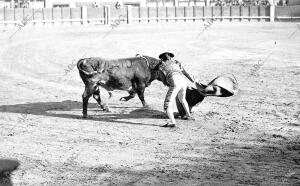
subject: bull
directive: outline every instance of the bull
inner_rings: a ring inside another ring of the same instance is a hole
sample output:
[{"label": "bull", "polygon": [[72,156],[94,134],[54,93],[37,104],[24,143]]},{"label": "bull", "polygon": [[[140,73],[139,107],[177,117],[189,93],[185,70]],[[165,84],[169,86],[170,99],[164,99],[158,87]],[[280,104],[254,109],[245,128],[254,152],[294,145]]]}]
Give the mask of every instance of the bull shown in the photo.
[{"label": "bull", "polygon": [[144,95],[145,88],[149,86],[153,80],[158,80],[162,81],[165,79],[162,73],[158,71],[157,67],[160,62],[158,59],[151,57],[138,55],[135,57],[119,59],[113,59],[111,60],[98,57],[85,58],[78,60],[77,66],[81,78],[85,85],[85,89],[82,95],[83,105],[83,117],[86,118],[87,116],[87,112],[88,100],[92,95],[99,105],[103,110],[109,111],[108,106],[102,102],[100,95],[100,91],[99,87],[102,87],[108,91],[118,90],[122,90],[127,91],[129,95],[121,98],[120,100],[127,101],[135,97],[137,94],[143,106],[147,108],[147,104],[145,100]]}]

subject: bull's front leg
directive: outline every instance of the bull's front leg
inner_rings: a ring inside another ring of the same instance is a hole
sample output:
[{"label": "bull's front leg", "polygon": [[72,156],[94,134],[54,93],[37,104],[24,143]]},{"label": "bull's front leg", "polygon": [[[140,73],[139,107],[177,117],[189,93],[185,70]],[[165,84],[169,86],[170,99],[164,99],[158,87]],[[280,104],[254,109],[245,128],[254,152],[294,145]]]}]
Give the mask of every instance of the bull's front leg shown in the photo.
[{"label": "bull's front leg", "polygon": [[[99,87],[97,87],[93,94],[94,99],[96,100],[100,107],[102,109],[107,112],[109,112],[109,107],[103,102],[102,102],[100,94],[100,90]],[[109,93],[111,94],[110,91]]]},{"label": "bull's front leg", "polygon": [[87,108],[89,99],[92,95],[92,91],[90,87],[86,86],[85,89],[84,93],[82,94],[83,106],[83,118],[86,118],[87,116]]}]

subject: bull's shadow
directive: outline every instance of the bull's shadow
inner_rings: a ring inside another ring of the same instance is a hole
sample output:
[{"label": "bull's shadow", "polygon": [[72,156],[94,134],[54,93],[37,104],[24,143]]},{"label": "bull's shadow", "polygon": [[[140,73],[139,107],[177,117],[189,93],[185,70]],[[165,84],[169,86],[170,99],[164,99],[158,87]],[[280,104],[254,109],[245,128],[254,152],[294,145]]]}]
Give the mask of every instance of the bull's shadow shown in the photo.
[{"label": "bull's shadow", "polygon": [[123,110],[129,109],[133,111],[126,113],[113,113],[101,111],[97,103],[89,103],[88,111],[89,113],[89,117],[85,119],[82,118],[82,102],[66,100],[61,102],[44,102],[30,103],[10,105],[0,105],[0,112],[5,113],[13,113],[25,115],[29,114],[36,115],[65,118],[74,119],[90,120],[97,121],[118,123],[122,123],[136,125],[158,126],[160,125],[151,124],[139,123],[127,121],[118,121],[121,119],[137,119],[148,118],[152,119],[156,118],[164,118],[164,114],[162,111],[154,110],[150,108],[146,109],[142,107],[134,107],[115,105],[110,105],[110,108],[114,109],[123,108]]}]

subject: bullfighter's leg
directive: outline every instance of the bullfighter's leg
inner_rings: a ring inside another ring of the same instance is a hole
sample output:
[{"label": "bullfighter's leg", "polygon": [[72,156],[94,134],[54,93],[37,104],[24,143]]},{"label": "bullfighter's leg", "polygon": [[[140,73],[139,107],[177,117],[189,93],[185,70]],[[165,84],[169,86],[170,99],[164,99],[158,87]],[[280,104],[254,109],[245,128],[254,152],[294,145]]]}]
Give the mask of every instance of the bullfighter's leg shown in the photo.
[{"label": "bullfighter's leg", "polygon": [[186,114],[183,118],[183,119],[190,120],[195,120],[191,115],[189,106],[186,100],[186,94],[187,84],[185,80],[183,78],[182,80],[182,86],[179,91],[178,93],[178,97],[179,101],[182,105],[184,109]]},{"label": "bullfighter's leg", "polygon": [[182,105],[186,113],[186,117],[191,117],[190,110],[190,109],[186,100],[186,87],[184,87],[186,86],[182,87],[178,93],[178,97],[179,101]]},{"label": "bullfighter's leg", "polygon": [[109,112],[109,107],[103,102],[102,102],[100,94],[100,90],[99,87],[97,87],[93,94],[94,99],[96,100],[102,110],[103,109],[105,111]]},{"label": "bullfighter's leg", "polygon": [[166,125],[163,125],[163,127],[171,126],[175,126],[176,122],[174,117],[174,113],[171,105],[175,102],[176,95],[178,94],[179,89],[174,82],[170,85],[170,86],[168,90],[167,94],[165,98],[164,105],[164,110],[168,116],[168,117],[171,121],[171,123],[167,123]]}]

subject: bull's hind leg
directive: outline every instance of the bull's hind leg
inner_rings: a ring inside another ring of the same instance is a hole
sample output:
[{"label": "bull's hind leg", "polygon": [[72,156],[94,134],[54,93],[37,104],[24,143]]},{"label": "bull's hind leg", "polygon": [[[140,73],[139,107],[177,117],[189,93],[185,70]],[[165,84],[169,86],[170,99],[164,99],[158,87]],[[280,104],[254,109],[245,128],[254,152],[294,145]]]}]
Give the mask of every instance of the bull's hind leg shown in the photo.
[{"label": "bull's hind leg", "polygon": [[136,91],[140,100],[141,100],[143,106],[147,108],[150,107],[148,105],[145,101],[144,96],[145,86],[146,88],[145,84],[139,84],[139,85]]},{"label": "bull's hind leg", "polygon": [[127,101],[135,97],[136,93],[133,89],[131,89],[128,91],[129,95],[130,96],[122,97],[121,96],[120,101]]},{"label": "bull's hind leg", "polygon": [[99,87],[97,87],[93,94],[94,99],[96,100],[102,110],[103,109],[105,111],[109,112],[109,108],[106,104],[102,102],[100,94],[100,90]]}]

